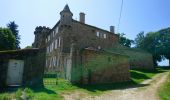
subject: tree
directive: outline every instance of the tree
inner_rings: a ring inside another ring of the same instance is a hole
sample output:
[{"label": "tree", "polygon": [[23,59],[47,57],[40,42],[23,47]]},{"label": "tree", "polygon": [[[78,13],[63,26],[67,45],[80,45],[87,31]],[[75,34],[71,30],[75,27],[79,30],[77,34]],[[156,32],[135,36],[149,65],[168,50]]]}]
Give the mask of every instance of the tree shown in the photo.
[{"label": "tree", "polygon": [[159,31],[158,31],[160,35],[159,43],[161,47],[161,55],[162,55],[167,59],[169,60],[169,67],[170,65],[170,28],[167,28],[163,29]]},{"label": "tree", "polygon": [[18,27],[17,23],[16,25],[14,21],[10,22],[8,25],[7,23],[7,27],[11,30],[13,35],[15,36],[16,40],[16,45],[15,43],[16,47],[14,48],[19,49],[20,49],[20,45],[19,47],[20,41],[20,37]]},{"label": "tree", "polygon": [[144,31],[143,31],[138,34],[137,35],[137,36],[134,41],[134,45],[135,43],[137,48],[144,46],[143,45],[143,41],[145,38]]},{"label": "tree", "polygon": [[126,34],[122,33],[121,34],[119,33],[118,32],[119,38],[119,43],[123,45],[123,46],[130,47],[131,47],[131,46],[133,42],[134,41],[127,38],[123,36]]},{"label": "tree", "polygon": [[153,55],[153,61],[155,66],[157,66],[157,61],[160,61],[165,58],[169,60],[169,67],[170,65],[170,28],[166,28],[159,31],[155,32],[150,32],[146,34],[146,37],[143,32],[139,33],[135,39],[135,43],[137,48],[141,48],[149,52]]},{"label": "tree", "polygon": [[15,37],[12,33],[10,29],[4,28],[0,28],[0,50],[10,50],[15,49],[16,45],[15,44],[16,42]]}]

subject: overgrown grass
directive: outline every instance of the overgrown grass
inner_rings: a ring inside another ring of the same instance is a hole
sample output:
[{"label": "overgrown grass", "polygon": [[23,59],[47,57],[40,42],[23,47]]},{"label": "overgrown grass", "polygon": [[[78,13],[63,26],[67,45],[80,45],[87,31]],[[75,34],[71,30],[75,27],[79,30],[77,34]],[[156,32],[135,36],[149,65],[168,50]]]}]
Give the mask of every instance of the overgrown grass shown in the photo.
[{"label": "overgrown grass", "polygon": [[159,91],[159,95],[162,100],[170,100],[170,73],[169,71],[169,75],[167,80],[165,84],[161,87]]},{"label": "overgrown grass", "polygon": [[[44,87],[36,88],[30,88],[32,87],[22,88],[22,87],[13,91],[8,91],[5,93],[0,93],[0,100],[5,100],[14,99],[20,100],[21,98],[22,92],[25,91],[27,98],[35,100],[61,100],[64,98],[60,95],[63,93],[67,93],[68,92],[70,93],[76,90],[77,91],[79,91],[87,93],[91,95],[99,95],[111,90],[116,89],[122,89],[134,87],[141,87],[145,86],[140,84],[140,83],[147,79],[149,79],[151,78],[158,73],[160,73],[168,70],[165,69],[159,68],[155,71],[137,70],[132,70],[130,71],[131,75],[131,81],[127,82],[120,83],[106,84],[87,85],[74,85],[69,82],[69,81],[62,79],[58,79],[56,83],[56,78],[44,78],[44,81],[48,81],[52,82],[52,86],[51,84],[48,85],[47,83]],[[165,91],[165,93],[162,92],[161,96],[169,98],[168,95],[170,95],[168,91],[170,91],[170,78],[167,84],[169,85],[165,85],[162,91]],[[165,100],[169,100],[167,99],[162,99]],[[163,95],[168,94],[165,96]]]}]

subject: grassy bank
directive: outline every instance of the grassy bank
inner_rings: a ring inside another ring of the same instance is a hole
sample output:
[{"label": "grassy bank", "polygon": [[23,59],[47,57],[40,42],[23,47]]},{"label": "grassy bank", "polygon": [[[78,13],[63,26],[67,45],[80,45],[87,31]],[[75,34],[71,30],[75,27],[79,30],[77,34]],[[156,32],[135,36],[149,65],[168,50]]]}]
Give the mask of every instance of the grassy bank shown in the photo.
[{"label": "grassy bank", "polygon": [[160,88],[159,93],[159,97],[160,95],[161,100],[170,100],[170,73],[168,77],[168,78],[165,84]]},{"label": "grassy bank", "polygon": [[[58,80],[57,85],[55,83],[53,84],[46,84],[44,88],[22,88],[22,87],[12,91],[8,91],[5,93],[0,93],[0,100],[7,100],[15,98],[18,100],[21,100],[21,96],[23,91],[25,91],[26,95],[26,97],[30,99],[43,100],[61,100],[64,98],[60,95],[63,93],[70,93],[76,90],[77,91],[79,91],[87,93],[91,95],[99,95],[104,93],[107,91],[115,89],[122,89],[134,87],[140,87],[144,85],[140,85],[140,83],[147,79],[149,79],[153,77],[155,75],[162,72],[166,71],[167,70],[161,69],[160,68],[155,71],[136,70],[132,70],[130,71],[131,75],[131,81],[127,82],[110,84],[106,84],[88,85],[74,85],[69,82],[65,80],[61,79]],[[52,81],[57,79],[54,78],[46,78],[43,80],[48,81]],[[170,91],[170,90],[166,90],[166,91]],[[166,98],[165,100],[167,100]]]}]

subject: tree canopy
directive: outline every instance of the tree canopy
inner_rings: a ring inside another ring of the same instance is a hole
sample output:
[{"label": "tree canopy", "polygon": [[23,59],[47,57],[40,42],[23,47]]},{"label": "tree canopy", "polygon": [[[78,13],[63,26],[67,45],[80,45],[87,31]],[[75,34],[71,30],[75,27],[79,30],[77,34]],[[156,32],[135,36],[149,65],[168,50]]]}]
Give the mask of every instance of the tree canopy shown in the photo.
[{"label": "tree canopy", "polygon": [[19,47],[20,41],[20,37],[19,33],[18,26],[13,20],[11,23],[10,21],[7,25],[7,27],[11,30],[13,35],[15,36],[16,40],[15,45],[16,47],[14,48],[19,49],[20,49],[20,45]]},{"label": "tree canopy", "polygon": [[149,32],[145,35],[144,36],[144,32],[140,32],[135,39],[135,44],[136,46],[134,47],[138,48],[141,48],[149,52],[153,55],[153,58],[155,66],[157,65],[157,61],[161,61],[162,59],[166,58],[170,60],[170,28],[166,28],[161,30],[160,30],[156,32]]},{"label": "tree canopy", "polygon": [[131,40],[127,38],[123,35],[126,35],[123,33],[119,34],[121,33],[118,33],[119,37],[119,43],[122,44],[122,45],[127,47],[131,47],[132,43],[133,45],[133,40]]},{"label": "tree canopy", "polygon": [[15,49],[16,45],[15,46],[16,41],[15,37],[12,33],[10,29],[6,28],[0,28],[0,50],[10,50]]}]

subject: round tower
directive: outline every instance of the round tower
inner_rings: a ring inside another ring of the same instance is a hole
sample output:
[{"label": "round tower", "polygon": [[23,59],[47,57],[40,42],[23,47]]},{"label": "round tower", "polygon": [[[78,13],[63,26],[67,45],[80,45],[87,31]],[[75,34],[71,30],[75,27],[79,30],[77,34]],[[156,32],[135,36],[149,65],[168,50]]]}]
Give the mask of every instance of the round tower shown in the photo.
[{"label": "round tower", "polygon": [[63,10],[63,11],[60,12],[60,26],[71,26],[72,22],[72,17],[73,15],[71,11],[70,10],[68,5],[66,5]]},{"label": "round tower", "polygon": [[34,42],[32,46],[34,47],[32,48],[45,48],[46,46],[46,37],[48,33],[49,35],[50,28],[43,26],[40,26],[36,27],[36,28],[34,32],[35,38]]}]

